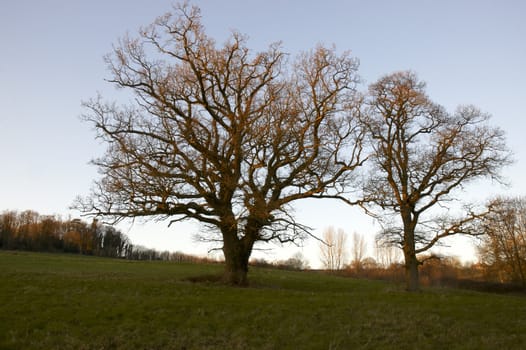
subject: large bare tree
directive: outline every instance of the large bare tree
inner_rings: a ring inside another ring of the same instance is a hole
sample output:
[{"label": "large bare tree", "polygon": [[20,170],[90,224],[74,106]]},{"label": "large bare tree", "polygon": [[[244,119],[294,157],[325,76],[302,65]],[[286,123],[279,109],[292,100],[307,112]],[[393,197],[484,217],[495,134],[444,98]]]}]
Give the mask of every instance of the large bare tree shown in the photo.
[{"label": "large bare tree", "polygon": [[[367,137],[371,152],[370,171],[364,186],[364,199],[366,207],[373,214],[382,213],[383,230],[381,234],[384,242],[398,245],[403,250],[405,261],[407,290],[419,290],[418,266],[422,263],[417,256],[432,248],[444,238],[457,234],[478,234],[476,224],[488,211],[466,204],[450,203],[461,198],[458,191],[474,180],[482,178],[500,179],[498,172],[503,165],[509,163],[510,154],[506,147],[503,132],[498,128],[487,125],[489,116],[473,106],[460,106],[454,114],[447,113],[444,108],[431,101],[425,92],[425,86],[413,72],[398,72],[383,77],[370,86],[362,117],[363,126],[367,129]],[[454,207],[463,207],[452,214]]]},{"label": "large bare tree", "polygon": [[173,222],[194,218],[219,235],[226,263],[224,280],[233,284],[246,284],[249,257],[256,242],[294,242],[308,234],[308,229],[295,221],[289,210],[292,201],[342,191],[350,179],[352,170],[361,164],[361,135],[356,118],[355,86],[357,82],[357,61],[347,53],[336,54],[334,49],[320,46],[289,61],[278,43],[261,52],[251,52],[243,35],[235,33],[220,47],[205,33],[198,8],[181,5],[142,30],[137,38],[124,37],[106,58],[111,74],[110,83],[131,92],[131,103],[122,106],[97,98],[84,103],[87,110],[85,119],[94,124],[100,138],[108,145],[107,153],[94,162],[101,174],[90,196],[78,200],[77,205],[83,212],[119,220],[136,217],[166,218]]}]

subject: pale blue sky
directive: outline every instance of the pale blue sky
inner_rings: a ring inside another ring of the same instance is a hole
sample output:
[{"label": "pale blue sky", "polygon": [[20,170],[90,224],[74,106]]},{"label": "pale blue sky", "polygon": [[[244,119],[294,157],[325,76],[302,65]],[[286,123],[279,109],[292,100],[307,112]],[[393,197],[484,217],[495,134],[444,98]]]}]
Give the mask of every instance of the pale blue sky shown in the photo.
[{"label": "pale blue sky", "polygon": [[[503,192],[526,196],[526,185],[523,179],[526,169],[525,104],[526,100],[526,2],[520,0],[476,1],[449,0],[445,1],[417,0],[293,1],[275,0],[257,1],[225,0],[221,1],[202,0],[191,3],[201,6],[206,31],[221,44],[232,29],[248,34],[251,48],[258,50],[275,41],[282,41],[286,51],[292,53],[310,49],[318,43],[335,44],[338,50],[351,50],[361,63],[359,73],[367,84],[383,75],[398,70],[413,69],[428,83],[428,94],[451,111],[459,104],[474,104],[493,115],[493,123],[506,131],[509,145],[515,153],[516,164],[502,171],[513,187],[504,189],[489,183],[466,195],[481,198]],[[141,25],[146,25],[171,8],[170,1],[136,0],[1,0],[0,8],[0,211],[32,209],[44,214],[78,215],[67,210],[76,195],[88,193],[91,182],[98,174],[88,161],[102,152],[103,148],[94,138],[91,126],[80,122],[80,102],[96,95],[97,91],[109,97],[114,96],[114,88],[103,80],[108,76],[102,59],[119,37],[129,32],[133,35]],[[329,225],[373,235],[370,219],[337,203],[308,202],[297,207],[297,217],[319,231]],[[135,242],[161,249],[183,250],[187,252],[203,252],[203,247],[192,243],[191,234],[195,227],[187,225],[171,229],[140,225],[126,231]],[[314,263],[317,252],[312,242],[303,251]],[[267,257],[271,259],[299,250],[288,248]]]}]

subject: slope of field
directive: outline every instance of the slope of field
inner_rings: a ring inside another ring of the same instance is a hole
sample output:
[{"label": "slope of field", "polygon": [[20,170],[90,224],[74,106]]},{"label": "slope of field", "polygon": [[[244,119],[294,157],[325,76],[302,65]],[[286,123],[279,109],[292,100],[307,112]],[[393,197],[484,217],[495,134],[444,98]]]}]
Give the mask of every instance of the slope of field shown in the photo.
[{"label": "slope of field", "polygon": [[521,349],[526,348],[526,298],[443,289],[430,289],[418,294],[407,294],[400,286],[387,283],[343,278],[314,273],[256,269],[250,271],[251,288],[234,288],[207,282],[191,283],[188,277],[218,274],[223,268],[219,265],[192,265],[161,262],[136,262],[76,256],[5,252],[0,252],[0,349]]}]

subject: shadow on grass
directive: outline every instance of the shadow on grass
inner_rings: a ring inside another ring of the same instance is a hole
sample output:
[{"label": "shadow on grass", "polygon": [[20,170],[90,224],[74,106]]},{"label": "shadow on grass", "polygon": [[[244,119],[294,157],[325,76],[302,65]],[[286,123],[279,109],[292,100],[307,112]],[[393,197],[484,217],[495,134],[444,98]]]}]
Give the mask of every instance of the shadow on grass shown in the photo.
[{"label": "shadow on grass", "polygon": [[482,292],[498,294],[511,294],[521,296],[526,296],[526,286],[521,285],[517,284],[505,283],[492,282],[484,281],[479,281],[467,279],[462,279],[444,278],[439,281],[439,285],[448,287],[452,288],[461,289],[472,290]]},{"label": "shadow on grass", "polygon": [[209,284],[222,284],[226,285],[223,280],[223,275],[221,274],[203,274],[205,275],[190,276],[183,279],[183,281],[187,281],[192,283]]}]

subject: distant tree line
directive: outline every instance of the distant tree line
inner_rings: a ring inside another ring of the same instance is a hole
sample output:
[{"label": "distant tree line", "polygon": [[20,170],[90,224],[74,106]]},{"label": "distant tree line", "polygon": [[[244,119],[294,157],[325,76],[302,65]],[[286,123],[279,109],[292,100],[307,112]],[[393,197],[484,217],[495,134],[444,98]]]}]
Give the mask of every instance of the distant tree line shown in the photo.
[{"label": "distant tree line", "polygon": [[268,268],[272,268],[284,270],[305,270],[310,269],[309,263],[301,253],[297,252],[287,259],[274,261],[268,261],[263,258],[256,258],[250,260],[250,265],[259,267]]},{"label": "distant tree line", "polygon": [[79,219],[63,219],[58,216],[50,215],[42,215],[30,209],[22,212],[14,211],[6,211],[0,214],[0,249],[72,253],[110,257],[128,257],[133,255],[133,246],[127,236],[112,226],[104,225],[94,219],[90,224]]},{"label": "distant tree line", "polygon": [[33,251],[59,253],[68,253],[137,260],[166,260],[194,262],[198,258],[178,252],[161,252],[141,246],[132,244],[128,236],[112,226],[103,224],[96,220],[86,222],[79,219],[64,218],[54,215],[42,215],[32,210],[20,211],[6,211],[0,214],[0,249]]}]

